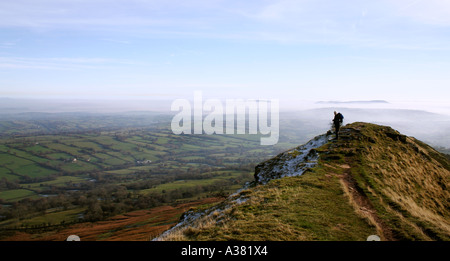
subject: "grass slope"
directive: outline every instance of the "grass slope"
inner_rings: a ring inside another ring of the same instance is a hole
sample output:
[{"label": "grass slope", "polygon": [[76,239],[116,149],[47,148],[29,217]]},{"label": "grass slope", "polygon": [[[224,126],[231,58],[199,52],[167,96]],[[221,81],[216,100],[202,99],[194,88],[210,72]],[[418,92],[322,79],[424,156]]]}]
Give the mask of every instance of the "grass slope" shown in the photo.
[{"label": "grass slope", "polygon": [[273,180],[265,185],[257,185],[244,190],[213,208],[193,210],[187,213],[205,213],[181,229],[175,229],[159,238],[159,240],[281,240],[289,241],[304,240],[366,240],[369,235],[376,234],[383,240],[450,240],[449,188],[450,172],[448,159],[427,145],[411,137],[404,136],[389,127],[357,122],[344,127],[339,141],[329,142],[316,150],[321,155],[317,165],[301,176]]}]

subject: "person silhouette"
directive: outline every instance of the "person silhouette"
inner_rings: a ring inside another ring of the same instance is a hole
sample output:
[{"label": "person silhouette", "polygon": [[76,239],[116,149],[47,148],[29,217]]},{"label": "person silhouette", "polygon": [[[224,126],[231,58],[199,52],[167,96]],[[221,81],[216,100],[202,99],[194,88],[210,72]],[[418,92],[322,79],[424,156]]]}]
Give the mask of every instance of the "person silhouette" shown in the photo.
[{"label": "person silhouette", "polygon": [[341,125],[343,122],[344,116],[339,112],[334,111],[334,117],[333,122],[335,130],[336,137],[336,141],[339,137],[339,132]]}]

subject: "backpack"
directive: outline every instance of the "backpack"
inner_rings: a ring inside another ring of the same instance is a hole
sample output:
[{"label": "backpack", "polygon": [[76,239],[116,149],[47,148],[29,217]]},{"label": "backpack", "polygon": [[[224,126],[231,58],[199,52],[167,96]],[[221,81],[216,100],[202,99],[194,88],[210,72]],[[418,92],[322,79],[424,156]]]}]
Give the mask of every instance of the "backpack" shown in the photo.
[{"label": "backpack", "polygon": [[337,113],[334,120],[332,121],[338,121],[336,122],[342,123],[344,118],[344,117],[341,113]]}]

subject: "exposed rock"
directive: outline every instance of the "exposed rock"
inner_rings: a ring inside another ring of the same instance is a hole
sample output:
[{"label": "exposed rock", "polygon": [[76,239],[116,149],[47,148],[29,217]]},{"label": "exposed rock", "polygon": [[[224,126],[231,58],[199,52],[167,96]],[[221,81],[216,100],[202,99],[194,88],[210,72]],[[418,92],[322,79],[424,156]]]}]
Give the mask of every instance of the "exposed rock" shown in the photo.
[{"label": "exposed rock", "polygon": [[319,156],[315,149],[321,146],[330,140],[332,136],[324,134],[316,137],[305,144],[282,153],[271,159],[261,163],[255,167],[255,172],[254,176],[257,183],[264,184],[273,179],[285,177],[302,175],[307,169],[313,167],[317,162]]}]

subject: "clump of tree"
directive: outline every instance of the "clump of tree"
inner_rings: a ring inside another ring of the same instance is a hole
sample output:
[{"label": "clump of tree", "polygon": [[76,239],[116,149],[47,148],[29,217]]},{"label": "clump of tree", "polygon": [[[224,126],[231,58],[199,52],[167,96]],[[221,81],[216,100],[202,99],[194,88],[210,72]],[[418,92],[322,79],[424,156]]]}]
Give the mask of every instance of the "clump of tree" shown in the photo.
[{"label": "clump of tree", "polygon": [[[218,193],[224,196],[224,188],[237,184],[248,177],[242,175],[236,178],[224,179],[211,184],[200,185],[189,187],[182,187],[173,190],[142,194],[139,190],[150,188],[165,181],[190,178],[191,179],[201,178],[200,174],[185,174],[178,176],[166,177],[160,180],[146,180],[142,182],[136,182],[123,185],[110,184],[98,185],[89,189],[73,191],[61,191],[55,196],[44,197],[37,199],[31,199],[29,198],[14,202],[7,206],[0,207],[0,220],[15,219],[22,220],[33,216],[45,214],[47,210],[52,209],[64,210],[78,208],[86,208],[85,212],[74,222],[95,221],[103,220],[109,217],[119,214],[131,211],[150,208],[174,202],[181,199],[187,199],[206,194],[213,195]],[[7,184],[3,182],[4,185],[13,186],[13,184]],[[3,205],[8,202],[0,201]],[[65,225],[70,224],[66,221]]]}]

